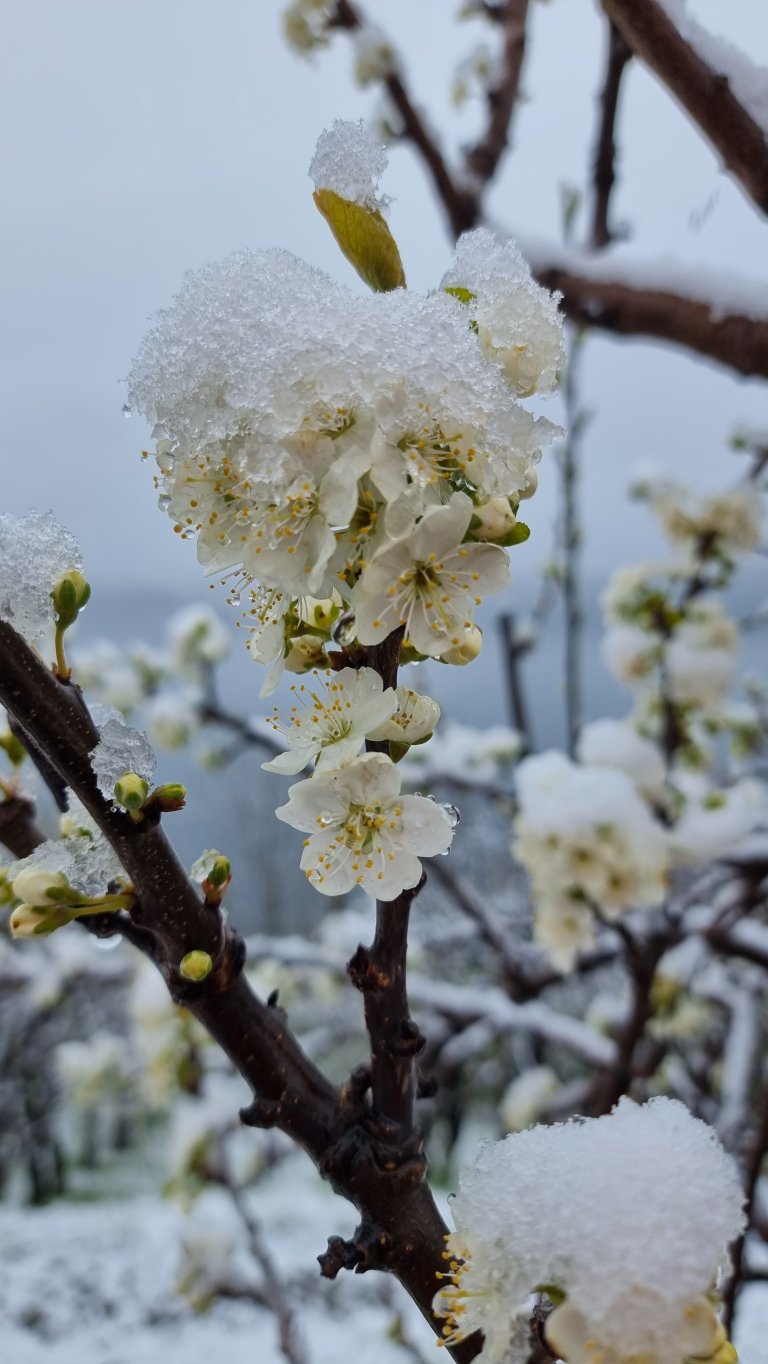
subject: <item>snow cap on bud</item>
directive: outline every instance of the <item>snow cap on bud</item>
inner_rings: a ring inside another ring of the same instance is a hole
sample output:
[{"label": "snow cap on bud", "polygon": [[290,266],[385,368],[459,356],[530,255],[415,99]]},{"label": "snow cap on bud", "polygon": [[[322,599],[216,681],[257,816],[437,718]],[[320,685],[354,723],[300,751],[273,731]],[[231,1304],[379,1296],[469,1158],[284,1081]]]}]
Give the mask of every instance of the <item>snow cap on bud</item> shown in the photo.
[{"label": "snow cap on bud", "polygon": [[72,897],[76,895],[63,872],[45,870],[28,867],[19,872],[12,883],[14,898],[25,902],[28,907],[46,908],[52,905],[71,902]]},{"label": "snow cap on bud", "polygon": [[479,656],[482,646],[482,630],[474,624],[465,628],[460,643],[442,654],[440,661],[458,666],[463,666],[470,663]]},{"label": "snow cap on bud", "polygon": [[206,979],[213,967],[213,961],[210,955],[202,950],[193,950],[186,954],[180,963],[179,969],[180,973],[185,979],[199,983]]},{"label": "snow cap on bud", "polygon": [[21,903],[11,914],[9,924],[12,936],[19,939],[25,939],[47,935],[70,922],[74,916],[66,906],[61,905],[44,908],[26,903]]},{"label": "snow cap on bud", "polygon": [[342,252],[369,287],[376,292],[388,292],[405,286],[405,277],[397,246],[381,211],[387,201],[378,193],[378,182],[387,164],[386,151],[365,128],[362,122],[336,120],[331,130],[324,130],[318,141],[309,173],[315,184],[314,201],[327,222]]},{"label": "snow cap on bud", "polygon": [[148,796],[149,786],[147,781],[136,773],[126,773],[115,783],[113,793],[115,802],[128,811],[137,811],[143,806]]},{"label": "snow cap on bud", "polygon": [[79,613],[87,603],[91,594],[90,585],[80,571],[72,569],[55,583],[51,593],[59,627],[67,627],[74,623]]}]

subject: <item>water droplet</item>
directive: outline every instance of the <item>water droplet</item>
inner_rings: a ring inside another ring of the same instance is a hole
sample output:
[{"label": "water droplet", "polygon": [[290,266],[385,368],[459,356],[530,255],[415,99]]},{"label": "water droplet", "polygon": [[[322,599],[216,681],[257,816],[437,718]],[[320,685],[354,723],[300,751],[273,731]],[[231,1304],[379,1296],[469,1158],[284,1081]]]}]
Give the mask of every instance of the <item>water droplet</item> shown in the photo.
[{"label": "water droplet", "polygon": [[451,803],[443,803],[439,806],[446,814],[452,829],[456,829],[461,820],[461,813],[457,806]]},{"label": "water droplet", "polygon": [[356,628],[356,617],[354,612],[349,611],[342,614],[335,623],[331,632],[333,641],[344,647],[354,641]]},{"label": "water droplet", "polygon": [[125,403],[122,406],[122,412],[123,416],[126,420],[131,418],[133,414],[132,409],[129,404]]},{"label": "water droplet", "polygon": [[322,828],[327,828],[334,824],[335,822],[334,816],[328,812],[322,812],[317,818],[317,822]]},{"label": "water droplet", "polygon": [[158,506],[161,511],[166,512],[170,507],[172,499],[170,494],[166,493],[162,493],[158,498]]},{"label": "water droplet", "polygon": [[118,948],[123,940],[122,934],[114,934],[108,937],[92,939],[93,944],[96,949],[102,952],[111,952]]},{"label": "water droplet", "polygon": [[447,857],[451,851],[451,846],[441,851],[437,855],[443,857]]}]

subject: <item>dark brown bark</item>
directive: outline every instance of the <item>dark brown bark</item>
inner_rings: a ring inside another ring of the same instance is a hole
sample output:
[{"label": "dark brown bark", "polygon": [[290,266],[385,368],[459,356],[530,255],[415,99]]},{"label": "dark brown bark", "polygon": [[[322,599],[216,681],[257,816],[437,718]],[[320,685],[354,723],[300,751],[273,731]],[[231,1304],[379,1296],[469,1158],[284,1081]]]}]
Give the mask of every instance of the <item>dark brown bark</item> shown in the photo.
[{"label": "dark brown bark", "polygon": [[[109,805],[97,789],[89,758],[99,736],[73,685],[58,681],[10,625],[0,620],[0,701],[22,726],[62,780],[86,806],[114,848],[139,897],[137,908],[128,915],[94,916],[92,928],[104,934],[123,931],[152,958],[164,976],[174,999],[188,1008],[221,1047],[253,1090],[254,1099],[241,1115],[247,1124],[278,1127],[303,1148],[339,1194],[351,1201],[361,1213],[361,1227],[349,1243],[335,1237],[322,1261],[324,1273],[332,1274],[342,1267],[380,1268],[396,1275],[437,1333],[442,1325],[431,1316],[431,1303],[439,1283],[446,1229],[424,1180],[425,1165],[418,1132],[405,1142],[396,1119],[375,1111],[367,1098],[368,1076],[356,1076],[338,1091],[313,1064],[290,1032],[283,1011],[257,998],[242,971],[245,955],[242,941],[231,929],[223,930],[221,915],[204,904],[175,856],[157,817],[137,822]],[[178,969],[184,954],[195,949],[207,950],[215,961],[211,974],[199,984],[183,980]],[[481,1347],[475,1336],[450,1351],[460,1364],[468,1364]]]},{"label": "dark brown bark", "polygon": [[660,286],[633,286],[617,279],[594,279],[575,270],[542,260],[536,264],[534,274],[546,288],[562,291],[564,312],[577,324],[628,336],[645,336],[687,348],[747,376],[768,377],[768,319],[756,319],[734,312],[716,313],[711,303],[702,299],[686,298]]},{"label": "dark brown bark", "polygon": [[597,251],[608,245],[615,238],[609,222],[610,199],[615,182],[616,148],[615,129],[622,78],[632,51],[613,23],[608,24],[608,45],[605,78],[600,98],[600,119],[593,166],[593,204],[590,246]]},{"label": "dark brown bark", "polygon": [[485,133],[466,154],[465,165],[471,179],[484,187],[495,175],[510,140],[512,118],[519,97],[526,42],[526,28],[529,0],[506,0],[497,9],[495,18],[503,33],[503,55],[500,78],[487,94],[488,118]]},{"label": "dark brown bark", "polygon": [[603,9],[633,51],[659,78],[691,117],[758,208],[768,214],[768,145],[763,131],[739,101],[725,77],[712,70],[681,35],[673,21],[655,0],[601,0]]}]

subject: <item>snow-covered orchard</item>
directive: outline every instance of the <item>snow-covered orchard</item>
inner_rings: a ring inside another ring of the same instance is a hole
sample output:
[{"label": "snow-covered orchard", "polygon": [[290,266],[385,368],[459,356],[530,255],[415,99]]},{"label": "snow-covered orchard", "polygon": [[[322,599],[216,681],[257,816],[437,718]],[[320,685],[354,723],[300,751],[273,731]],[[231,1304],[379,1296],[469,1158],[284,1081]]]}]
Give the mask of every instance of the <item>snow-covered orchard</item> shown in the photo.
[{"label": "snow-covered orchard", "polygon": [[[147,330],[128,373],[126,412],[148,431],[140,465],[177,540],[190,542],[213,597],[168,619],[163,641],[78,640],[77,618],[100,588],[74,536],[50,510],[0,514],[0,1191],[8,1203],[0,1309],[15,1361],[59,1364],[242,1357],[324,1364],[350,1348],[361,1362],[423,1360],[434,1342],[461,1364],[758,1364],[768,1325],[768,1070],[768,689],[741,661],[768,621],[753,584],[764,547],[768,436],[744,429],[733,438],[739,470],[710,490],[671,477],[660,458],[626,480],[664,551],[618,567],[602,591],[600,663],[624,690],[624,713],[595,716],[584,658],[579,481],[588,425],[578,379],[589,326],[644,332],[642,294],[656,297],[656,333],[728,364],[714,306],[693,331],[685,292],[666,304],[629,270],[606,303],[599,253],[608,242],[612,176],[597,173],[590,253],[572,249],[575,202],[565,209],[563,258],[545,266],[491,222],[483,201],[504,150],[519,89],[527,5],[467,5],[465,19],[488,24],[499,50],[461,63],[454,95],[488,102],[486,138],[453,167],[412,97],[394,43],[345,0],[293,0],[282,16],[289,45],[313,59],[343,35],[353,40],[355,80],[383,97],[376,125],[340,119],[320,134],[310,169],[314,202],[343,256],[336,279],[285,249],[241,249],[188,273]],[[766,76],[669,0],[644,0],[648,31],[621,0],[605,0],[610,38],[599,142],[612,142],[621,74],[631,56],[667,79],[749,196],[766,211],[760,165],[740,154],[766,126]],[[388,217],[386,142],[401,140],[423,157],[456,238],[454,258],[423,293],[411,287]],[[446,676],[472,690],[486,663],[487,600],[500,604],[512,725],[458,724],[443,700]],[[561,610],[566,749],[535,747],[525,667],[556,607]],[[530,612],[516,598],[542,467],[558,479],[560,504],[550,561]],[[211,779],[247,770],[246,784],[271,793],[251,824],[234,774],[226,803],[232,846],[210,847]],[[226,661],[238,648],[249,678],[247,708],[228,699]],[[202,834],[193,859],[174,850],[174,828],[194,808]],[[235,891],[274,902],[269,922],[231,910]],[[705,73],[732,102],[714,115],[699,99]],[[750,344],[745,311],[734,368],[750,374]],[[677,88],[681,44],[690,63],[685,94]]]}]

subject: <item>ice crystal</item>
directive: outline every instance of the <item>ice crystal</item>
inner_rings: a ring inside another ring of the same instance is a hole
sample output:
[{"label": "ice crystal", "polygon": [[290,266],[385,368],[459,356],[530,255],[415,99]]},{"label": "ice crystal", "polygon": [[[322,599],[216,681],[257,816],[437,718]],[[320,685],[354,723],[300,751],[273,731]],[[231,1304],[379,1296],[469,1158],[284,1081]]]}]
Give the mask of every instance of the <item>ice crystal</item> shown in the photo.
[{"label": "ice crystal", "polygon": [[[115,783],[127,773],[135,773],[151,784],[156,770],[156,757],[152,746],[146,734],[127,725],[119,715],[108,713],[109,707],[93,707],[93,713],[99,729],[100,740],[93,751],[91,762],[100,792],[108,800],[112,801]],[[99,712],[105,713],[106,717],[101,724]]]},{"label": "ice crystal", "polygon": [[56,519],[52,512],[33,511],[21,519],[5,513],[0,516],[0,617],[8,621],[31,642],[38,640],[55,619],[51,592],[56,582],[70,570],[82,570],[82,556],[76,540]]},{"label": "ice crystal", "polygon": [[330,129],[325,129],[318,139],[308,173],[317,190],[329,189],[343,198],[374,209],[382,207],[386,202],[379,194],[378,183],[386,168],[388,159],[385,147],[374,138],[362,121],[336,120]]}]

